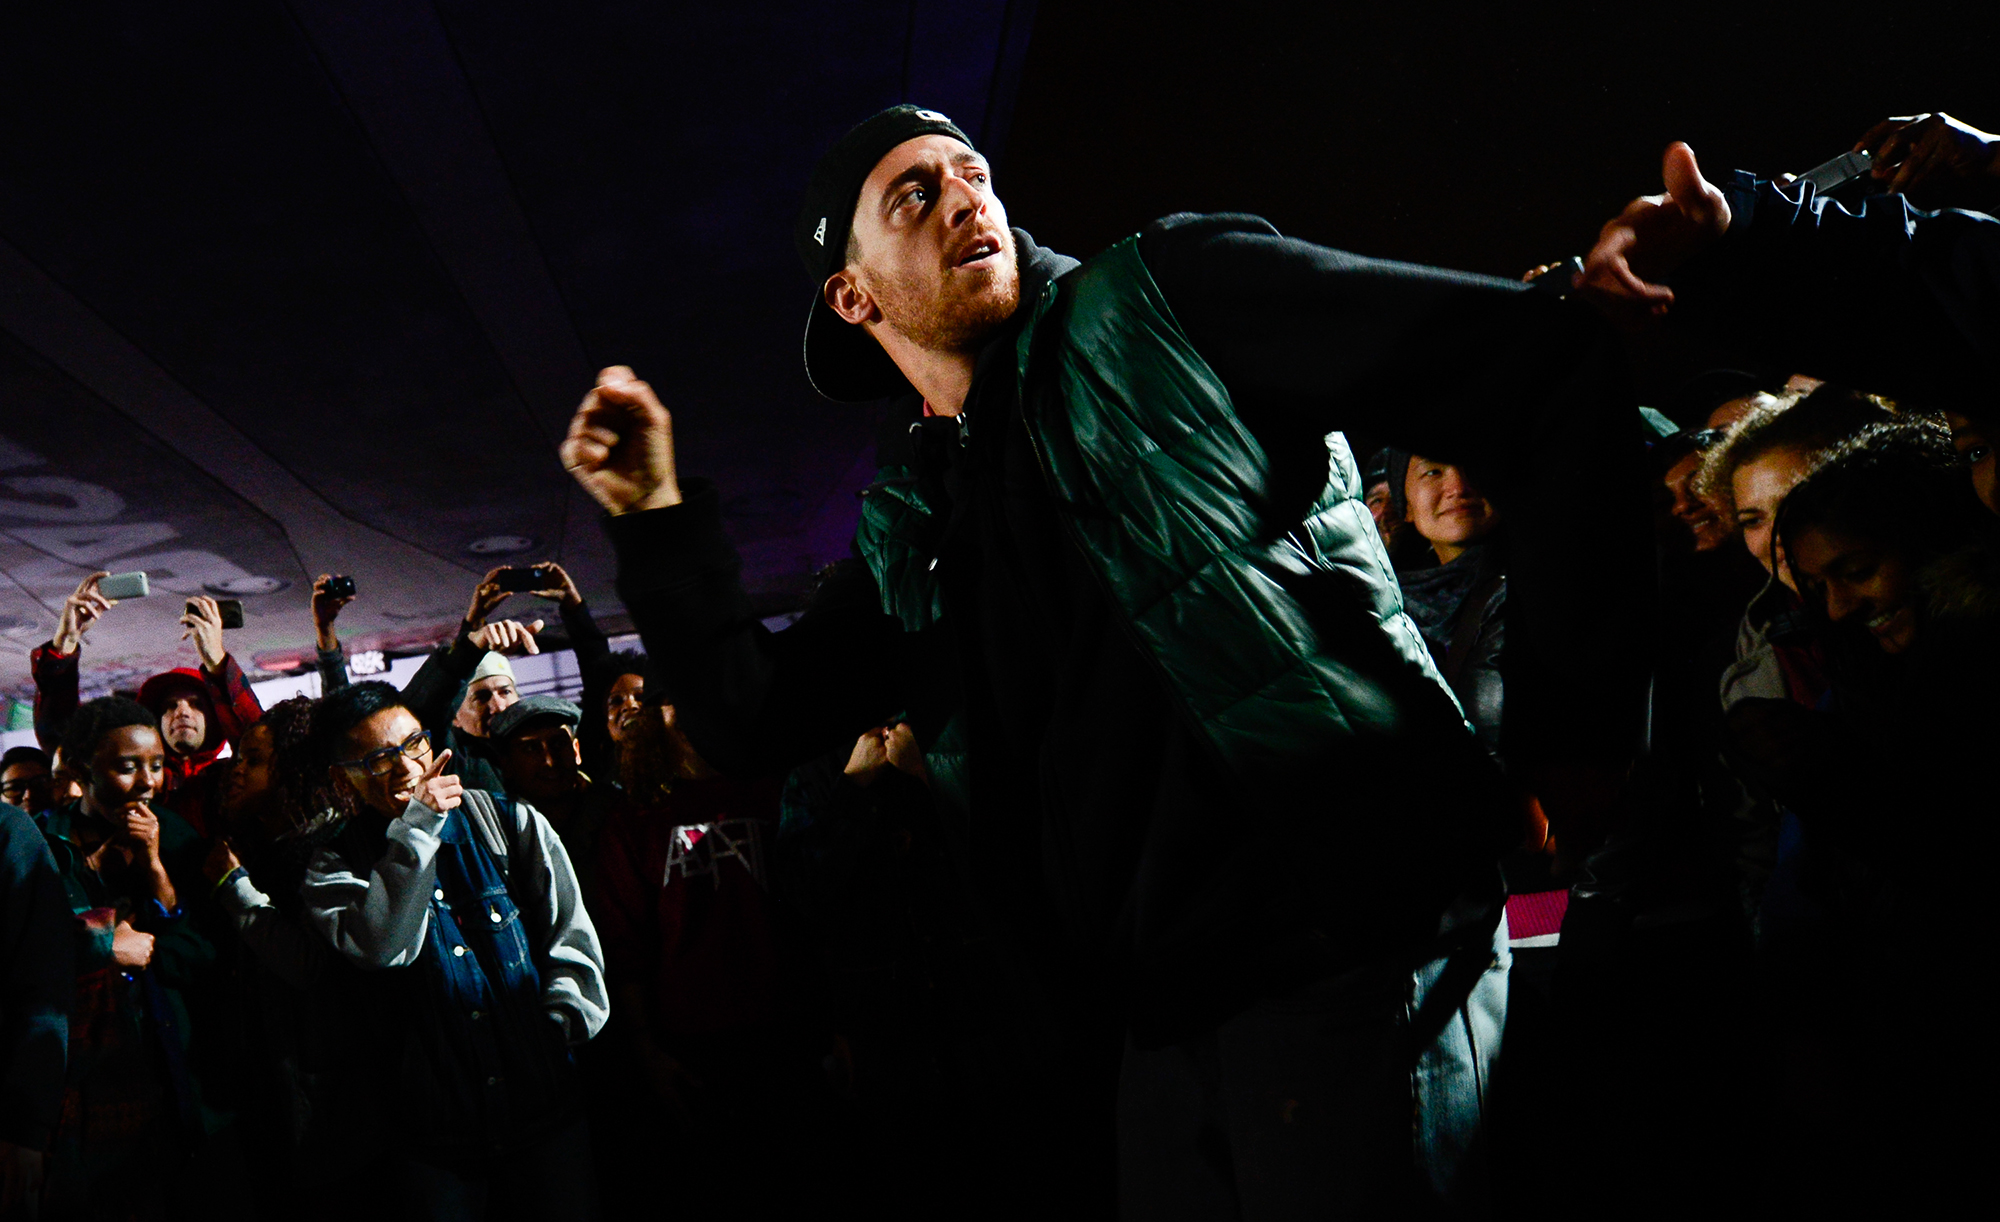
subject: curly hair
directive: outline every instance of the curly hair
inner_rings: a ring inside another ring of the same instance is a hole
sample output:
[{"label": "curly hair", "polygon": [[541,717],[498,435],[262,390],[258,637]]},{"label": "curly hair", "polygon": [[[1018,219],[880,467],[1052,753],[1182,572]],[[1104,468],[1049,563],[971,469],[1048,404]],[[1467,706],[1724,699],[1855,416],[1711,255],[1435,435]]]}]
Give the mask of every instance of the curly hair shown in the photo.
[{"label": "curly hair", "polygon": [[1890,547],[1923,562],[1991,535],[1995,519],[1979,502],[1945,423],[1933,416],[1913,415],[1866,428],[1822,454],[1803,482],[1792,489],[1781,504],[1776,521],[1777,534],[1789,551],[1807,528],[1819,527]]},{"label": "curly hair", "polygon": [[60,747],[65,764],[79,776],[87,775],[97,748],[107,734],[126,727],[144,727],[158,731],[159,717],[135,701],[121,696],[107,696],[83,702],[72,715],[61,734]]},{"label": "curly hair", "polygon": [[1722,441],[1708,450],[1695,480],[1695,492],[1704,499],[1727,506],[1733,499],[1730,482],[1736,469],[1780,449],[1797,449],[1812,455],[1830,449],[1865,428],[1894,420],[1894,405],[1886,399],[1828,383],[1807,394],[1758,394],[1750,412],[1730,428]]},{"label": "curly hair", "polygon": [[332,806],[324,768],[314,768],[311,739],[317,701],[300,696],[288,699],[268,709],[261,721],[271,732],[275,757],[274,774],[278,808],[289,835],[297,835]]}]

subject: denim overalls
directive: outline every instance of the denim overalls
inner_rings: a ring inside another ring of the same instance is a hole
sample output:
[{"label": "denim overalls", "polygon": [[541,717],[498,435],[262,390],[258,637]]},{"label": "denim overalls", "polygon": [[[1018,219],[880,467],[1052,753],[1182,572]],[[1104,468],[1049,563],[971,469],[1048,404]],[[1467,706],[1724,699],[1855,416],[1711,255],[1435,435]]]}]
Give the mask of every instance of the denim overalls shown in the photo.
[{"label": "denim overalls", "polygon": [[[425,948],[414,967],[425,979],[422,988],[430,1000],[429,1047],[432,1075],[461,1121],[471,1125],[456,1136],[491,1153],[538,1136],[573,1113],[578,1103],[573,1061],[562,1026],[543,1008],[540,970],[533,939],[508,888],[506,877],[461,810],[451,811],[441,833]],[[496,796],[505,827],[513,823],[512,803]]]}]

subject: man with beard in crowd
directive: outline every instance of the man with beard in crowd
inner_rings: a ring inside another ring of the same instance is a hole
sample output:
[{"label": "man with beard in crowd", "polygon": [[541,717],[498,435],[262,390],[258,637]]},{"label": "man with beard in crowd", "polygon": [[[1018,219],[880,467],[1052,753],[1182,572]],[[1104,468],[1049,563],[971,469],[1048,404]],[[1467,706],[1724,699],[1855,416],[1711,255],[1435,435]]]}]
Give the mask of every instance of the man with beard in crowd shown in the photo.
[{"label": "man with beard in crowd", "polygon": [[[245,728],[262,718],[263,709],[241,668],[225,647],[221,612],[215,599],[202,595],[188,600],[188,610],[180,618],[184,640],[192,640],[200,660],[200,669],[181,667],[152,676],[141,685],[137,702],[154,713],[167,754],[164,788],[177,815],[205,836],[209,815],[218,803],[217,780],[223,773],[211,769],[226,748],[234,746]],[[34,721],[38,742],[51,749],[61,740],[64,725],[78,706],[78,654],[86,631],[115,603],[98,592],[98,583],[110,573],[98,572],[85,579],[65,602],[54,637],[30,654],[36,690]]]},{"label": "man with beard in crowd", "polygon": [[[1596,615],[1606,598],[1649,606],[1644,478],[1620,361],[1589,314],[1513,283],[1357,257],[1290,239],[1254,216],[1172,216],[1081,266],[1009,227],[987,164],[944,115],[903,105],[869,119],[838,142],[814,172],[795,238],[816,286],[806,342],[808,376],[834,399],[896,397],[907,428],[864,501],[857,573],[783,634],[762,629],[741,589],[714,487],[678,476],[669,413],[628,367],[606,369],[571,425],[563,462],[609,513],[623,597],[691,740],[724,773],[774,775],[908,712],[945,819],[968,834],[968,862],[1003,1001],[1020,1015],[1018,1097],[996,1101],[992,1149],[1010,1189],[1106,1210],[1114,1165],[1125,1217],[1261,1217],[1395,1208],[1411,1196],[1476,1201],[1478,1101],[1504,994],[1506,953],[1496,858],[1522,839],[1523,802],[1470,732],[1403,611],[1341,429],[1466,464],[1516,523],[1504,739],[1515,782],[1538,797],[1567,853],[1590,846],[1640,738],[1646,664],[1631,625]],[[1565,662],[1580,650],[1605,659],[1585,677]],[[1117,1157],[1100,1126],[1116,1095]]]}]

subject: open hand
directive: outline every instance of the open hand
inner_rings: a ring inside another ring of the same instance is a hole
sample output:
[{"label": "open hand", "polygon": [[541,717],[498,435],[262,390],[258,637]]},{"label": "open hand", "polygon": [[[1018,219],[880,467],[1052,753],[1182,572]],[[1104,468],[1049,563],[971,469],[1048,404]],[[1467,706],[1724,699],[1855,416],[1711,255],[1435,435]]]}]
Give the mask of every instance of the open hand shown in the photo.
[{"label": "open hand", "polygon": [[461,801],[463,790],[460,778],[454,775],[444,775],[443,770],[453,754],[448,748],[434,757],[412,790],[411,803],[423,805],[432,811],[441,814],[457,807]]},{"label": "open hand", "polygon": [[671,417],[648,384],[638,380],[630,367],[614,366],[601,370],[597,386],[585,397],[560,448],[562,463],[581,486],[613,515],[679,504],[682,498],[677,480]]},{"label": "open hand", "polygon": [[115,605],[115,601],[105,598],[98,590],[99,581],[110,575],[108,571],[101,571],[88,576],[64,602],[52,643],[55,653],[64,656],[74,654],[80,647],[84,633],[106,610]]},{"label": "open hand", "polygon": [[1673,291],[1661,282],[1701,250],[1720,239],[1730,226],[1731,212],[1721,191],[1703,178],[1691,147],[1678,141],[1667,149],[1663,159],[1664,194],[1636,198],[1616,217],[1605,224],[1574,283],[1577,292],[1618,321],[1637,326],[1651,316],[1664,314],[1674,299]]},{"label": "open hand", "polygon": [[191,609],[177,620],[185,628],[181,639],[193,641],[204,670],[213,673],[220,671],[227,656],[227,651],[223,641],[222,615],[215,599],[206,595],[196,595],[188,601]]},{"label": "open hand", "polygon": [[572,579],[561,565],[551,561],[544,563],[538,567],[557,579],[557,584],[545,589],[540,589],[532,592],[538,597],[554,600],[567,607],[575,607],[582,603],[583,599],[579,590]]},{"label": "open hand", "polygon": [[484,625],[488,616],[510,596],[510,592],[499,588],[498,577],[513,566],[502,565],[490,570],[474,590],[464,621],[468,631],[475,630]]}]

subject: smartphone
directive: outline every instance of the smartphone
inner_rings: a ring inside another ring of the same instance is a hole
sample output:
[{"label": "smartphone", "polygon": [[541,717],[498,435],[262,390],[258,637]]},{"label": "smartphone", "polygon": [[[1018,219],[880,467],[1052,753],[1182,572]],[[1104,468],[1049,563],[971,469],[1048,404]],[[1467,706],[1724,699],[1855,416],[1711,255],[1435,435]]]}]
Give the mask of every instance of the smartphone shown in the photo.
[{"label": "smartphone", "polygon": [[510,567],[502,570],[496,578],[495,583],[500,590],[511,593],[517,593],[556,588],[560,583],[548,568],[539,565],[531,567]]},{"label": "smartphone", "polygon": [[[221,617],[221,626],[225,629],[241,629],[244,625],[243,605],[239,599],[216,599],[216,603]],[[187,614],[195,614],[198,605],[191,601],[186,604]]]},{"label": "smartphone", "polygon": [[1813,183],[1817,195],[1826,195],[1869,174],[1872,164],[1872,153],[1865,151],[1844,153],[1799,175],[1800,180]]},{"label": "smartphone", "polygon": [[356,585],[354,580],[351,576],[343,575],[335,575],[330,577],[323,588],[324,594],[331,598],[351,598],[356,596]]},{"label": "smartphone", "polygon": [[116,600],[148,597],[151,593],[146,571],[134,571],[104,577],[98,584],[98,590],[106,598]]}]

